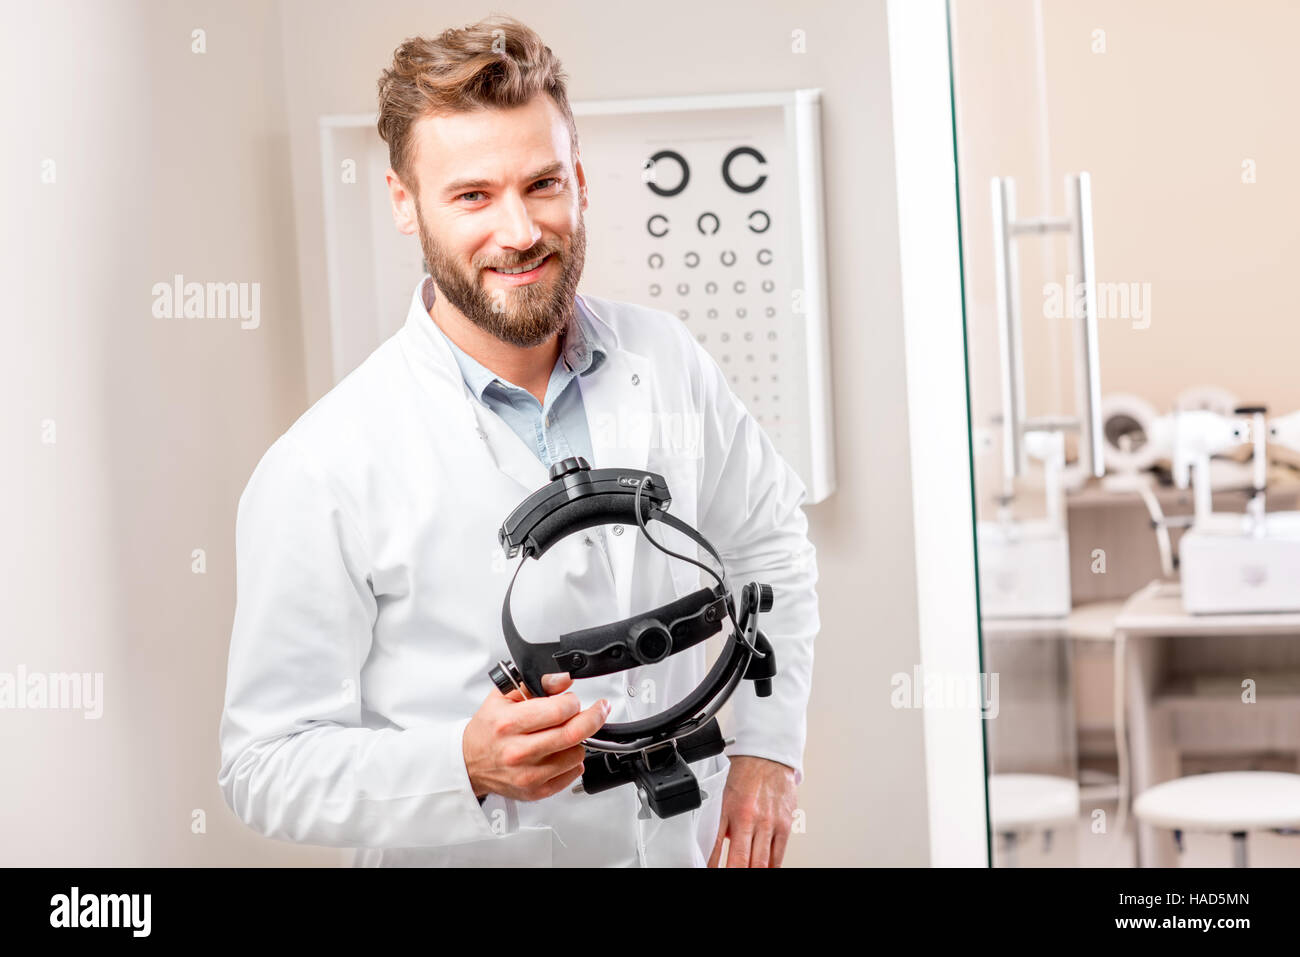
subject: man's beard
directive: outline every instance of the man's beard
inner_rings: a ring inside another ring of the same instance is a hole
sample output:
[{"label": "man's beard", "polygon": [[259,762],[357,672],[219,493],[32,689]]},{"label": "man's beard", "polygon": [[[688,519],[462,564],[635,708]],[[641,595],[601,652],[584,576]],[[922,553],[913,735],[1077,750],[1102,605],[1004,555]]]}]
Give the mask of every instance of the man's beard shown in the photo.
[{"label": "man's beard", "polygon": [[[523,348],[538,346],[566,327],[575,307],[574,299],[585,261],[586,240],[585,223],[580,215],[566,253],[555,240],[545,240],[507,262],[475,261],[469,273],[465,272],[433,238],[420,216],[417,202],[417,220],[425,262],[440,294],[472,323],[502,341]],[[512,268],[547,255],[551,255],[561,269],[558,277],[517,286],[505,286],[490,295],[479,278],[484,267]]]}]

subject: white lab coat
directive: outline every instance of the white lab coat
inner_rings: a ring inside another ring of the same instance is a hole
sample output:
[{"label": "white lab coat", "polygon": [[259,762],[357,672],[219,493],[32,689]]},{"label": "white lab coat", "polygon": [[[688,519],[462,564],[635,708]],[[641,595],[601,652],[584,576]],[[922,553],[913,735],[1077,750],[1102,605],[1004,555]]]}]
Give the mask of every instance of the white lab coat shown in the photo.
[{"label": "white lab coat", "polygon": [[[462,753],[463,730],[490,690],[490,666],[507,655],[500,622],[502,598],[515,564],[502,556],[496,532],[514,507],[548,481],[548,469],[504,422],[472,396],[417,287],[404,326],[299,419],[261,458],[239,502],[237,522],[237,597],[222,723],[220,784],[227,804],[249,826],[270,838],[357,849],[356,865],[699,866],[706,861],[716,836],[728,761],[722,755],[692,766],[709,798],[701,809],[664,820],[639,818],[635,788],[626,785],[594,796],[563,792],[535,803],[490,796],[481,807],[469,784]],[[764,756],[801,770],[814,637],[819,628],[815,555],[801,507],[806,488],[732,392],[719,366],[676,319],[662,311],[585,296],[610,352],[602,367],[578,379],[592,439],[594,467],[646,468],[666,476],[675,515],[700,529],[724,557],[734,589],[754,577],[774,586],[775,606],[761,624],[776,648],[779,671],[772,698],[758,699],[748,681],[738,687],[724,732],[737,740],[728,753]],[[511,605],[524,638],[553,641],[561,631],[620,619],[701,587],[698,569],[655,551],[635,528],[597,527],[568,537],[520,573]],[[611,723],[654,715],[698,685],[707,667],[705,644],[649,667],[574,683],[584,708],[603,696],[612,703]],[[650,531],[672,549],[698,554],[690,540],[658,522]]]}]

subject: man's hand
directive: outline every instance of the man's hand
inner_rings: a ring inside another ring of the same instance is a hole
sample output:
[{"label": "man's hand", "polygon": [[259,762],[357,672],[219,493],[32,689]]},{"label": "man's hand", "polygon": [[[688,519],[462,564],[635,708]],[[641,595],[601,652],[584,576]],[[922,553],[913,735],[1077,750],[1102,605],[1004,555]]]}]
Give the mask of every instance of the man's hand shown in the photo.
[{"label": "man's hand", "polygon": [[604,698],[582,712],[576,694],[562,692],[573,683],[567,672],[543,676],[543,687],[551,697],[524,699],[517,689],[505,695],[494,689],[465,727],[462,746],[466,769],[476,796],[496,793],[515,800],[534,801],[556,794],[581,776],[585,751],[580,742],[594,735],[604,724],[611,708]]},{"label": "man's hand", "polygon": [[786,765],[753,756],[732,756],[724,793],[717,841],[708,862],[709,867],[719,867],[724,838],[729,838],[726,867],[781,867],[796,808],[795,771]]}]

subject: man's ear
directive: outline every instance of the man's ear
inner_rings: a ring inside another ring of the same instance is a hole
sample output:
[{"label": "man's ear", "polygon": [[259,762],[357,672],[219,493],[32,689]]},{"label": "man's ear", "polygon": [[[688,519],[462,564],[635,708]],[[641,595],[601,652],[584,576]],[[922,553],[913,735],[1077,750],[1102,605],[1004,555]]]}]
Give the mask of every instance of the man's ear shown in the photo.
[{"label": "man's ear", "polygon": [[587,183],[584,169],[580,157],[580,153],[576,153],[574,163],[576,180],[579,188],[580,202],[580,209],[585,212],[589,206]]},{"label": "man's ear", "polygon": [[386,173],[386,181],[389,191],[394,221],[398,231],[406,235],[414,235],[419,231],[415,205],[417,200],[414,194],[406,188],[394,171],[390,167]]}]

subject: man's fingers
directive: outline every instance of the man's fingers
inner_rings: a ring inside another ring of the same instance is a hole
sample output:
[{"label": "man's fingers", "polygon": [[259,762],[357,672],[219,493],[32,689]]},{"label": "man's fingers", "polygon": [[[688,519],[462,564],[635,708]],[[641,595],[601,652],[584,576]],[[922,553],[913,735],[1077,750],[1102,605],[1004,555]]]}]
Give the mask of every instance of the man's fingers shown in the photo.
[{"label": "man's fingers", "polygon": [[548,753],[570,748],[596,733],[604,724],[608,716],[608,702],[602,698],[587,709],[576,714],[560,725],[539,731],[532,736],[535,740],[530,743],[538,753]]},{"label": "man's fingers", "polygon": [[582,746],[577,746],[552,753],[546,753],[536,752],[535,774],[538,782],[545,782],[558,775],[567,773],[576,767],[581,768],[586,752]]},{"label": "man's fingers", "polygon": [[542,790],[540,797],[549,797],[565,789],[582,776],[583,769],[580,764],[578,767],[564,771],[547,781]]},{"label": "man's fingers", "polygon": [[789,832],[783,829],[778,829],[773,838],[773,845],[771,865],[770,866],[778,868],[782,866],[787,843],[788,843]]},{"label": "man's fingers", "polygon": [[569,673],[565,672],[560,672],[542,676],[542,685],[544,690],[551,695],[556,695],[561,693],[568,689],[573,683],[573,678]]},{"label": "man's fingers", "polygon": [[584,768],[585,748],[580,746],[546,756],[547,759],[526,770],[527,778],[520,783],[529,790],[528,800],[540,800],[558,793],[580,777]]},{"label": "man's fingers", "polygon": [[708,861],[707,866],[710,868],[718,868],[721,858],[721,854],[726,833],[726,820],[724,816],[720,821],[716,842]]},{"label": "man's fingers", "polygon": [[751,847],[753,838],[753,833],[748,826],[732,827],[729,837],[730,843],[728,851],[727,868],[748,868],[750,864]]},{"label": "man's fingers", "polygon": [[773,834],[771,829],[760,827],[755,831],[751,849],[750,866],[754,868],[766,868],[770,866],[771,852]]},{"label": "man's fingers", "polygon": [[511,729],[518,733],[528,733],[560,725],[579,713],[581,706],[577,695],[570,691],[559,695],[525,700],[517,703],[510,711]]},{"label": "man's fingers", "polygon": [[578,746],[552,754],[538,766],[542,769],[543,780],[548,781],[556,777],[570,772],[575,769],[581,770],[586,754],[585,748]]},{"label": "man's fingers", "polygon": [[[557,695],[568,689],[573,683],[573,677],[568,672],[560,672],[544,675],[542,679],[543,690],[549,695]],[[513,689],[508,693],[504,695],[505,699],[515,702],[526,700],[518,689]]]}]

